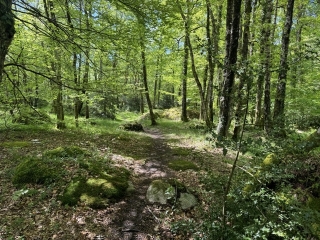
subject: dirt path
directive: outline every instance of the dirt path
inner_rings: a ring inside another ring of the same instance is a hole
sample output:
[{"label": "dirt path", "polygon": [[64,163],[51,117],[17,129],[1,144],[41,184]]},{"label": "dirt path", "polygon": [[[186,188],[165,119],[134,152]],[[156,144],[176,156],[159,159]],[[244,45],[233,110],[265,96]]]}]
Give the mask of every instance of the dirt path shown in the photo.
[{"label": "dirt path", "polygon": [[170,234],[169,229],[163,229],[157,216],[161,210],[160,206],[148,204],[146,198],[146,192],[152,180],[157,179],[164,179],[173,177],[174,173],[167,166],[167,162],[170,158],[170,147],[167,145],[164,137],[158,129],[146,129],[145,134],[149,136],[152,142],[150,152],[150,156],[142,160],[138,160],[126,159],[118,155],[114,155],[113,158],[119,165],[126,166],[133,171],[133,178],[132,182],[134,189],[128,197],[112,206],[112,208],[117,209],[112,216],[113,221],[110,225],[111,233],[108,239],[121,239],[125,240],[136,239],[170,239],[171,234]]}]

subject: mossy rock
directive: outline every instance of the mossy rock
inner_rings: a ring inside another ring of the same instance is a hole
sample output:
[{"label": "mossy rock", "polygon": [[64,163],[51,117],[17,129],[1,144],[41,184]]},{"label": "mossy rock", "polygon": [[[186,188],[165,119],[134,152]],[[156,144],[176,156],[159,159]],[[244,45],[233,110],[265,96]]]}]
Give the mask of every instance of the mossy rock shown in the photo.
[{"label": "mossy rock", "polygon": [[81,178],[78,177],[73,179],[69,185],[68,185],[60,199],[63,205],[75,206],[80,202],[92,208],[102,208],[106,207],[110,200],[118,199],[125,195],[127,189],[129,185],[128,181],[129,177],[128,171],[118,168],[110,168],[109,172],[105,169],[101,169],[102,173],[97,177]]},{"label": "mossy rock", "polygon": [[22,141],[6,141],[8,142],[4,142],[0,144],[0,146],[8,148],[21,148],[30,146],[31,144],[30,142]]},{"label": "mossy rock", "polygon": [[154,180],[150,185],[148,188],[146,195],[147,200],[151,203],[154,203],[167,204],[168,200],[172,199],[175,195],[175,188],[167,182],[162,180]]},{"label": "mossy rock", "polygon": [[128,179],[130,175],[130,171],[125,168],[121,167],[114,168],[109,165],[111,164],[107,162],[103,159],[88,159],[90,160],[84,159],[80,159],[79,162],[79,167],[84,169],[88,171],[88,172],[91,176],[95,176],[103,178],[110,179],[110,178],[114,179],[114,182],[117,182],[117,176],[120,176],[119,180],[121,181],[124,175]]},{"label": "mossy rock", "polygon": [[274,166],[274,165],[278,165],[280,162],[280,160],[275,154],[271,153],[273,154],[269,154],[263,161],[261,165],[262,168],[264,169],[268,169]]},{"label": "mossy rock", "polygon": [[39,184],[50,183],[58,179],[61,172],[59,169],[60,164],[57,162],[51,162],[38,158],[34,158],[28,157],[18,165],[14,172],[13,178],[12,180],[14,184],[19,185],[30,183],[33,184]]},{"label": "mossy rock", "polygon": [[68,147],[59,147],[55,149],[49,150],[44,153],[44,156],[49,157],[65,158],[69,157],[71,158],[75,158],[79,156],[90,156],[90,154],[88,151],[77,146],[72,146]]},{"label": "mossy rock", "polygon": [[168,163],[169,168],[170,168],[177,171],[182,170],[180,171],[191,170],[197,170],[199,169],[197,165],[190,161],[182,160],[173,160]]}]

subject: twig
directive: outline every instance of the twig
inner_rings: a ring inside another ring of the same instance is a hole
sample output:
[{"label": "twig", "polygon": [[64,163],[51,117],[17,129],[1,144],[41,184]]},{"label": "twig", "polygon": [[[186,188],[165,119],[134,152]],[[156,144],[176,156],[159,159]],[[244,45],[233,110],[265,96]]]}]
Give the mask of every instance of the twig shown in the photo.
[{"label": "twig", "polygon": [[147,207],[148,210],[156,220],[158,223],[161,223],[161,220],[154,215],[154,214],[148,206]]}]

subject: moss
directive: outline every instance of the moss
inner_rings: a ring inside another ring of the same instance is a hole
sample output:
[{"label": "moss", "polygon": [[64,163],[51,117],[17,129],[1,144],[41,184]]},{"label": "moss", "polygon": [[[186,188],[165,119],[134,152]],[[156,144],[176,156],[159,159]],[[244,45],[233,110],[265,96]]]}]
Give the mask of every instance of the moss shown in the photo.
[{"label": "moss", "polygon": [[22,141],[7,141],[9,142],[4,142],[0,144],[0,146],[2,146],[8,148],[19,148],[26,147],[30,146],[30,142]]},{"label": "moss", "polygon": [[18,185],[21,184],[31,183],[40,184],[49,183],[55,181],[59,176],[59,172],[61,172],[58,167],[58,163],[56,162],[49,162],[42,159],[36,158],[30,158],[28,157],[23,161],[19,164],[15,170],[13,177],[13,183]]},{"label": "moss", "polygon": [[97,177],[90,177],[86,179],[82,178],[76,178],[68,185],[60,199],[63,205],[75,206],[79,201],[88,206],[92,208],[102,208],[106,206],[110,199],[116,199],[120,198],[125,194],[127,189],[129,185],[128,183],[129,175],[127,170],[125,171],[120,168],[109,168],[109,170],[105,169],[100,169],[103,173],[98,174]]},{"label": "moss", "polygon": [[173,154],[179,156],[186,156],[190,155],[191,151],[190,149],[186,148],[181,148],[177,147],[179,148],[173,148],[172,151]]},{"label": "moss", "polygon": [[169,168],[170,168],[177,171],[181,170],[184,171],[189,169],[194,170],[198,170],[198,166],[192,162],[184,160],[173,160],[168,163]]},{"label": "moss", "polygon": [[91,155],[85,150],[77,146],[72,146],[68,147],[59,147],[55,149],[49,150],[44,153],[44,156],[49,157],[58,157],[62,158],[67,157],[74,158],[78,156],[87,156]]},{"label": "moss", "polygon": [[161,189],[165,191],[166,190],[170,187],[170,184],[162,180],[154,180],[151,185],[155,188],[157,189]]},{"label": "moss", "polygon": [[85,205],[89,206],[94,209],[99,209],[103,208],[107,206],[109,201],[110,200],[99,197],[95,196],[91,196],[85,193],[81,195],[80,200],[81,202],[85,203]]}]

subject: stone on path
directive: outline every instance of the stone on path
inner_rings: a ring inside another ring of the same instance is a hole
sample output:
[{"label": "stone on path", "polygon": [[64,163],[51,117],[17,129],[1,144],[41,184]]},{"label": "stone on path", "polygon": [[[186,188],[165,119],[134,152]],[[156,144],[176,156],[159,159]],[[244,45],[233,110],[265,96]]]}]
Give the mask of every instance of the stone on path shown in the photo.
[{"label": "stone on path", "polygon": [[165,182],[166,181],[158,180],[154,180],[150,185],[147,191],[146,197],[149,202],[151,203],[155,203],[166,204],[168,200],[174,197],[175,195],[175,189],[170,184]]},{"label": "stone on path", "polygon": [[181,193],[179,200],[182,209],[185,210],[195,206],[196,204],[197,206],[197,200],[195,196],[191,194],[187,193]]}]

